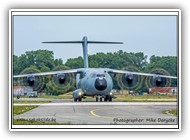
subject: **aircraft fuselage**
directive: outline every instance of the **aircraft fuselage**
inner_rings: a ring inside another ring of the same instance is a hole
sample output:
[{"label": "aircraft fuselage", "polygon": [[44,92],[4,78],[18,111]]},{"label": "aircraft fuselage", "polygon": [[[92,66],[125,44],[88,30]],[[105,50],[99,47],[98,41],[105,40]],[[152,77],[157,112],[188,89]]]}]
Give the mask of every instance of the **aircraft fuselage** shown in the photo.
[{"label": "aircraft fuselage", "polygon": [[111,76],[104,70],[106,69],[96,68],[98,69],[92,68],[87,68],[84,72],[80,74],[80,78],[78,75],[79,80],[78,78],[77,82],[78,80],[77,86],[81,91],[84,96],[99,96],[104,97],[112,95],[114,93],[110,93],[112,92],[113,84]]}]

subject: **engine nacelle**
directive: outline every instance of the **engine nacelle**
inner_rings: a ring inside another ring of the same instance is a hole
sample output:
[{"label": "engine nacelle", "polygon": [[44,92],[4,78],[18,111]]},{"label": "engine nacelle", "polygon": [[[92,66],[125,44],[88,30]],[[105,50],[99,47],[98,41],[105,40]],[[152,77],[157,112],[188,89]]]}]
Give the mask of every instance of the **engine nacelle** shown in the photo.
[{"label": "engine nacelle", "polygon": [[131,74],[125,74],[125,79],[128,84],[132,84],[133,80],[133,75]]},{"label": "engine nacelle", "polygon": [[159,85],[160,87],[163,82],[162,78],[160,77],[156,77],[154,78],[155,86],[159,87]]},{"label": "engine nacelle", "polygon": [[65,74],[59,74],[58,76],[57,74],[58,81],[60,84],[64,84],[66,80],[66,78]]},{"label": "engine nacelle", "polygon": [[33,76],[29,76],[27,77],[27,81],[29,85],[30,86],[34,86],[35,81],[35,77]]}]

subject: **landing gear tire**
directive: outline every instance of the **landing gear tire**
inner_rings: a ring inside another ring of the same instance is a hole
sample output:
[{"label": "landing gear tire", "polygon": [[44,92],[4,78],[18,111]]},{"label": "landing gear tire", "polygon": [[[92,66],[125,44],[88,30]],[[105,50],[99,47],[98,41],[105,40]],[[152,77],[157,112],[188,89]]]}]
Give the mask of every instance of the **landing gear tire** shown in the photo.
[{"label": "landing gear tire", "polygon": [[112,97],[110,97],[109,100],[110,103],[112,101]]},{"label": "landing gear tire", "polygon": [[74,98],[74,102],[77,102],[77,98]]},{"label": "landing gear tire", "polygon": [[17,99],[20,99],[20,96],[17,96]]},{"label": "landing gear tire", "polygon": [[106,95],[104,99],[105,102],[109,101],[108,100],[108,96]]},{"label": "landing gear tire", "polygon": [[100,101],[101,103],[102,101],[102,97],[98,96],[96,98],[96,102]]},{"label": "landing gear tire", "polygon": [[78,102],[77,101],[81,102],[82,100],[82,98],[80,97],[78,98],[74,98],[74,102]]},{"label": "landing gear tire", "polygon": [[79,96],[78,101],[81,102],[82,100],[81,96],[80,98]]}]

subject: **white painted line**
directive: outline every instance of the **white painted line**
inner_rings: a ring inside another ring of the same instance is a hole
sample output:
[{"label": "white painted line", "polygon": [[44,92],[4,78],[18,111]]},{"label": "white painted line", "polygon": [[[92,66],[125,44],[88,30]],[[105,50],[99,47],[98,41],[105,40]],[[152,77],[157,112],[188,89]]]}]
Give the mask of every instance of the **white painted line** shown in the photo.
[{"label": "white painted line", "polygon": [[66,102],[68,103],[51,103],[35,104],[14,104],[14,106],[100,106],[98,105],[104,106],[104,105],[106,106],[121,105],[133,106],[138,105],[144,105],[148,106],[149,104],[149,106],[160,105],[177,105],[177,102],[68,102],[70,103]]}]

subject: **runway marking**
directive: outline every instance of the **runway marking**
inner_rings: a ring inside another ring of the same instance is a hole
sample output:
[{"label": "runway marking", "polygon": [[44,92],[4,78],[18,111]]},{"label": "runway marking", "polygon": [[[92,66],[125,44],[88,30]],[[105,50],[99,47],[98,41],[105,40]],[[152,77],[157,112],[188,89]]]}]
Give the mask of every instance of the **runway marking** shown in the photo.
[{"label": "runway marking", "polygon": [[[130,116],[104,116],[98,115],[94,112],[101,110],[115,109],[119,109],[115,107],[110,107],[112,108],[107,108],[95,109],[90,111],[91,115],[92,115],[98,118],[126,118]],[[156,116],[140,116],[140,118],[148,118],[146,117],[150,118],[154,118]],[[171,116],[165,116],[165,118],[171,118]],[[131,115],[130,117],[132,117]],[[137,116],[136,115],[136,117],[137,117]],[[139,116],[138,115],[138,117],[139,117]]]},{"label": "runway marking", "polygon": [[96,114],[95,111],[102,110],[103,110],[107,109],[105,110],[110,109],[115,109],[113,107],[111,108],[104,108],[91,110],[90,112],[93,116],[98,117],[111,118],[113,117],[109,116],[101,116]]},{"label": "runway marking", "polygon": [[100,116],[95,114],[94,111],[99,110],[97,109],[93,110],[90,111],[90,112],[93,116],[97,117],[101,117]]},{"label": "runway marking", "polygon": [[104,118],[112,118],[119,117],[117,118],[123,117],[124,118],[129,116],[101,116],[96,114],[95,111],[102,110],[115,109],[117,108],[112,107],[110,108],[104,108],[91,110],[90,112],[93,116],[97,117],[101,118],[99,117]]}]

